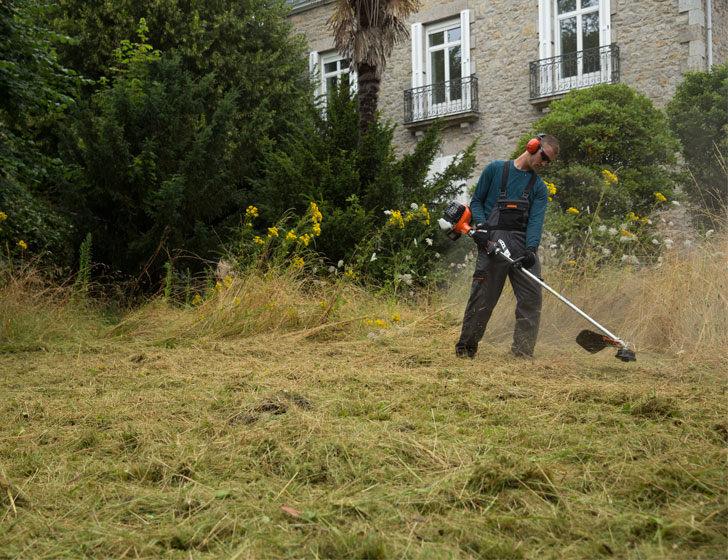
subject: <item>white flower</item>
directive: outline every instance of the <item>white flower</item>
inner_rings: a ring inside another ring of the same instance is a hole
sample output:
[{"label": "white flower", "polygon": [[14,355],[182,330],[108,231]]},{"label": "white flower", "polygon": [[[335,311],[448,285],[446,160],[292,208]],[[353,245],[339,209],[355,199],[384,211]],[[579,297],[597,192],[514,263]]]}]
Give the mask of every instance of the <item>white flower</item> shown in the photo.
[{"label": "white flower", "polygon": [[618,232],[618,230],[616,228],[612,227],[613,228],[609,228],[608,233],[612,235],[616,235]]},{"label": "white flower", "polygon": [[409,286],[413,285],[412,284],[412,275],[410,274],[402,274],[404,275],[400,275],[399,280]]},{"label": "white flower", "polygon": [[342,268],[344,266],[344,262],[343,260],[339,260],[337,264],[337,268]]},{"label": "white flower", "polygon": [[411,202],[410,208],[413,210],[418,210],[419,208],[418,204],[413,202],[412,204]]},{"label": "white flower", "polygon": [[438,253],[440,252],[436,252],[435,254],[435,258],[439,259],[442,256]]},{"label": "white flower", "polygon": [[336,267],[332,266],[329,266],[328,269],[329,273],[335,273],[336,271]]},{"label": "white flower", "polygon": [[712,236],[715,232],[713,229],[709,229],[705,234],[706,238],[708,238]]},{"label": "white flower", "polygon": [[418,245],[417,239],[416,238],[412,241],[414,242],[414,246],[417,247]]},{"label": "white flower", "polygon": [[389,210],[385,210],[384,213],[385,215],[390,216],[392,215],[392,212]]},{"label": "white flower", "polygon": [[603,224],[599,226],[598,231],[601,233],[605,233],[603,232],[607,231],[607,226]]},{"label": "white flower", "polygon": [[630,264],[639,264],[639,261],[637,257],[633,255],[622,255],[621,260],[623,263]]},{"label": "white flower", "polygon": [[624,236],[620,236],[619,241],[623,243],[629,242],[634,240],[635,238],[630,236],[626,236],[622,235]]},{"label": "white flower", "polygon": [[[432,246],[433,244],[433,240],[430,238],[425,238],[425,241],[428,246]],[[712,231],[711,229],[710,231]]]},{"label": "white flower", "polygon": [[370,261],[371,262],[375,261],[377,257],[376,256],[376,252],[373,252],[371,256]]},{"label": "white flower", "polygon": [[671,239],[666,239],[665,238],[664,243],[667,249],[671,249],[674,243],[675,242]]},{"label": "white flower", "polygon": [[611,250],[607,248],[602,248],[602,254],[606,256],[610,255],[611,254]]},{"label": "white flower", "polygon": [[450,268],[454,267],[456,266],[454,262],[451,262],[449,266],[450,266]]},{"label": "white flower", "polygon": [[653,245],[659,245],[659,240],[658,240],[655,238],[653,238],[652,241],[651,241]]},{"label": "white flower", "polygon": [[674,200],[673,199],[672,204],[676,206],[680,206],[680,202],[676,200]]}]

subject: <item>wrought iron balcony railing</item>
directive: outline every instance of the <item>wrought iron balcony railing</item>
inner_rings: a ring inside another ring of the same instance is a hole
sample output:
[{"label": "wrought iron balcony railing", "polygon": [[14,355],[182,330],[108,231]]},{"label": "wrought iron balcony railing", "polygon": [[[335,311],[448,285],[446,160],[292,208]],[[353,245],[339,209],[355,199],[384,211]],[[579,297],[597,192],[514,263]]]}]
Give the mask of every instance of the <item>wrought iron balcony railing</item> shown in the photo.
[{"label": "wrought iron balcony railing", "polygon": [[404,124],[408,124],[454,115],[466,113],[475,113],[479,112],[478,95],[478,81],[475,76],[468,77],[411,89],[404,91]]},{"label": "wrought iron balcony railing", "polygon": [[588,49],[551,58],[530,62],[530,98],[535,99],[564,93],[573,89],[585,88],[597,84],[619,82],[619,47],[615,44],[606,46]]}]

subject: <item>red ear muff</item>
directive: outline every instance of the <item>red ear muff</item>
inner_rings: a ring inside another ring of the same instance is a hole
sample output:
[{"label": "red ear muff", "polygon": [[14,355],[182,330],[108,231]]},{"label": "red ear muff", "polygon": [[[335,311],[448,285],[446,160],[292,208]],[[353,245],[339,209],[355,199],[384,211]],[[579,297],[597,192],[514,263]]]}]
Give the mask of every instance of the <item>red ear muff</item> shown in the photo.
[{"label": "red ear muff", "polygon": [[537,136],[529,141],[526,146],[526,151],[529,153],[534,154],[540,149],[541,145],[541,140],[546,134],[537,134]]}]

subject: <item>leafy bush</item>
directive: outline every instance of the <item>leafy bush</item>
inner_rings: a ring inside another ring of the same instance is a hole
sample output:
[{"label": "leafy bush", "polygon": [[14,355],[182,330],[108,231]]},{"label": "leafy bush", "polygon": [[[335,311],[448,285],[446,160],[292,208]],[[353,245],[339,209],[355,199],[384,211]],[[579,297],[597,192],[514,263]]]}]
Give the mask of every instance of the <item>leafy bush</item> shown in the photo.
[{"label": "leafy bush", "polygon": [[726,160],[728,156],[728,74],[728,61],[705,72],[690,72],[686,74],[684,80],[677,88],[673,98],[666,108],[670,126],[681,143],[681,150],[687,168],[693,177],[683,182],[692,203],[697,207],[714,214],[725,216],[728,199]]},{"label": "leafy bush", "polygon": [[438,255],[452,248],[452,243],[438,232],[436,222],[429,215],[438,215],[444,203],[455,195],[474,167],[474,143],[442,173],[428,179],[428,171],[440,147],[439,125],[432,125],[413,152],[396,159],[392,142],[394,128],[377,120],[359,142],[357,103],[345,86],[330,96],[323,112],[313,111],[305,119],[301,119],[299,129],[287,138],[280,149],[271,152],[265,166],[267,173],[250,195],[249,203],[259,207],[263,223],[272,223],[288,210],[301,216],[312,200],[319,204],[323,218],[320,235],[314,245],[334,272],[353,271],[392,286],[404,281],[418,283],[431,278],[438,265]]},{"label": "leafy bush", "polygon": [[[557,136],[561,145],[560,156],[546,170],[544,176],[552,193],[552,200],[547,211],[545,244],[571,261],[588,253],[600,260],[621,258],[631,263],[644,256],[654,255],[661,246],[650,230],[650,216],[655,207],[673,196],[675,178],[669,167],[676,163],[677,142],[670,134],[665,117],[648,98],[624,84],[604,84],[568,93],[565,97],[552,103],[550,112],[532,126],[532,132],[544,132]],[[530,134],[522,139],[514,157],[522,153]]]},{"label": "leafy bush", "polygon": [[61,146],[63,158],[73,169],[66,183],[58,188],[64,204],[80,232],[91,232],[94,239],[95,259],[127,274],[137,275],[146,265],[153,278],[162,271],[163,259],[154,259],[162,247],[208,258],[221,244],[216,230],[231,226],[241,207],[239,192],[234,180],[232,166],[234,144],[229,140],[234,131],[235,93],[221,94],[215,86],[212,74],[195,81],[182,67],[178,59],[166,59],[143,42],[119,55],[121,73],[112,83],[72,110],[62,136]]}]

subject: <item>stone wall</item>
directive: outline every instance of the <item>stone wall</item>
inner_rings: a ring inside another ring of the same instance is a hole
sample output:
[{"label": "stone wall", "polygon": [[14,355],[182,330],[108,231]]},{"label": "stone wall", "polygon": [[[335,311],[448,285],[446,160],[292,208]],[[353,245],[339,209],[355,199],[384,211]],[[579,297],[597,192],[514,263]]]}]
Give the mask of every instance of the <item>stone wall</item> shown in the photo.
[{"label": "stone wall", "polygon": [[[466,126],[452,125],[443,133],[442,155],[452,155],[462,150],[478,137],[476,173],[469,184],[476,182],[481,169],[491,160],[508,158],[518,140],[547,109],[529,102],[529,62],[539,59],[538,0],[425,0],[421,9],[408,23],[421,22],[427,24],[458,15],[464,9],[471,9],[471,55],[473,70],[479,81],[480,118]],[[611,19],[612,41],[620,46],[620,80],[652,99],[657,107],[663,108],[671,98],[685,71],[706,69],[707,57],[705,0],[611,0]],[[418,137],[403,125],[403,92],[411,87],[411,43],[406,41],[394,50],[382,79],[380,107],[384,117],[399,125],[394,138],[400,152],[410,152]],[[325,24],[333,10],[333,4],[326,3],[289,16],[296,30],[307,37],[311,50],[320,51],[332,48],[333,42]],[[725,61],[728,50],[728,0],[713,0],[713,57],[715,63]]]}]

